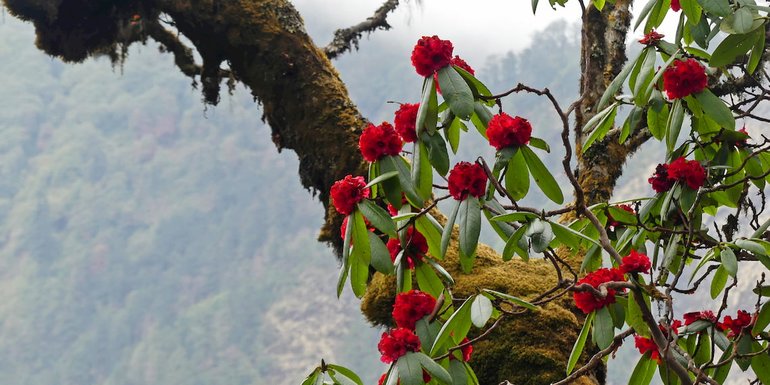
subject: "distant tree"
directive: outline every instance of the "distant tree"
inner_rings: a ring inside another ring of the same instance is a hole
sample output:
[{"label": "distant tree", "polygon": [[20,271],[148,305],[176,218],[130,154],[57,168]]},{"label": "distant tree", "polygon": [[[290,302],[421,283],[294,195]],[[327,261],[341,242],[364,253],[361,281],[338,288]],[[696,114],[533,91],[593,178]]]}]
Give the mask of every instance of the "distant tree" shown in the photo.
[{"label": "distant tree", "polygon": [[[520,83],[497,95],[489,91],[462,62],[452,58],[451,44],[436,37],[421,39],[412,58],[418,73],[425,77],[421,107],[403,121],[416,125],[414,133],[387,125],[369,126],[351,99],[330,60],[357,45],[362,34],[389,27],[386,16],[399,5],[397,0],[387,0],[369,19],[337,32],[328,47],[318,47],[305,32],[301,16],[287,0],[213,1],[149,0],[143,1],[3,0],[12,15],[35,23],[38,48],[65,61],[78,62],[95,55],[108,55],[115,61],[124,60],[129,44],[153,39],[174,56],[178,69],[199,83],[206,103],[217,104],[221,84],[244,83],[261,104],[276,147],[293,149],[299,157],[302,185],[317,192],[328,211],[320,239],[333,244],[344,262],[338,287],[350,282],[368,318],[379,325],[396,326],[379,343],[385,361],[394,362],[386,383],[420,384],[424,367],[434,383],[604,383],[603,361],[631,334],[643,355],[631,376],[632,383],[648,383],[657,368],[666,384],[721,383],[734,361],[743,371],[751,367],[761,383],[770,383],[767,331],[770,307],[761,301],[768,289],[758,282],[756,307],[734,317],[723,314],[739,268],[769,267],[764,188],[770,169],[768,139],[748,141],[748,134],[736,129],[736,120],[766,123],[767,75],[765,69],[769,8],[748,0],[649,0],[636,23],[644,29],[640,56],[628,61],[626,44],[632,19],[630,0],[580,2],[582,17],[579,98],[565,105],[548,90]],[[547,99],[562,124],[563,170],[575,195],[574,201],[554,210],[523,207],[517,202],[529,193],[530,177],[547,198],[562,206],[565,194],[531,148],[548,151],[549,144],[530,135],[532,128],[525,119],[492,112],[511,93],[531,93]],[[658,195],[618,205],[609,203],[627,157],[652,139],[664,142],[667,151],[650,182]],[[457,163],[451,168],[446,142],[455,150],[468,121],[498,150],[494,162]],[[701,291],[709,279],[712,298],[723,299],[713,310],[684,315],[686,327],[680,327],[674,294]],[[477,242],[482,211],[507,244],[502,256]],[[346,369],[325,363],[310,374],[307,384],[320,384],[327,374],[337,383],[361,383]],[[667,40],[654,31],[667,15],[678,17],[677,33]],[[435,210],[435,201],[454,198],[457,202],[448,218]],[[402,139],[415,142],[409,162],[401,162]],[[347,175],[380,177],[364,200],[365,181]],[[697,262],[691,282],[683,283],[687,264]],[[433,170],[449,179],[434,189]],[[470,368],[465,362],[471,343],[475,351]],[[444,101],[440,106],[435,91],[440,82]],[[339,234],[344,215],[348,217],[346,234]],[[400,213],[387,213],[383,207],[387,202]],[[530,253],[543,254],[543,259],[528,261]],[[368,233],[365,216],[378,232]],[[567,0],[549,0],[550,6],[563,5]],[[651,300],[661,309],[656,320]],[[652,262],[645,253],[648,248],[655,250]],[[537,47],[536,53],[557,47]],[[507,262],[515,254],[522,260]]]}]

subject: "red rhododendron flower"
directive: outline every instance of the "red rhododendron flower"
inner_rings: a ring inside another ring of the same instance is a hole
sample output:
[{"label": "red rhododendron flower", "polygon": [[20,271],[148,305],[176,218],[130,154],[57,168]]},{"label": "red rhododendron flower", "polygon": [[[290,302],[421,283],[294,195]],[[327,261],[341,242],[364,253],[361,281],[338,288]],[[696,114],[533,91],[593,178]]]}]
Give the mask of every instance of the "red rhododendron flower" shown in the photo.
[{"label": "red rhododendron flower", "polygon": [[635,347],[639,350],[640,354],[644,354],[651,351],[650,358],[660,363],[660,355],[657,346],[654,341],[648,338],[642,336],[636,335],[634,336],[635,342]]},{"label": "red rhododendron flower", "polygon": [[645,34],[643,38],[639,40],[638,39],[639,43],[650,46],[655,44],[662,39],[665,35],[661,34],[657,32],[653,29],[649,33]]},{"label": "red rhododendron flower", "polygon": [[527,120],[518,116],[512,117],[504,112],[493,116],[488,125],[487,132],[489,143],[499,151],[506,147],[519,146],[525,145],[529,142],[531,137],[532,127]]},{"label": "red rhododendron flower", "polygon": [[396,328],[387,333],[383,333],[380,341],[378,344],[378,349],[381,354],[381,361],[385,363],[391,363],[397,360],[408,352],[416,352],[420,350],[420,340],[411,330],[403,328]]},{"label": "red rhododendron flower", "polygon": [[394,123],[395,129],[404,142],[413,142],[417,140],[416,131],[416,125],[417,115],[420,104],[416,103],[412,104],[408,103],[403,103],[395,113]]},{"label": "red rhododendron flower", "polygon": [[[635,334],[635,345],[641,354],[645,354],[646,352],[651,351],[650,358],[660,363],[660,354],[656,344],[652,339],[636,335]],[[682,326],[682,322],[679,320],[674,320],[671,325],[671,330],[675,333],[673,334],[678,334],[678,329]],[[667,330],[663,325],[659,325],[659,329],[667,336],[668,334]]]},{"label": "red rhododendron flower", "polygon": [[369,124],[361,135],[359,141],[359,147],[364,159],[370,162],[374,162],[387,155],[399,155],[403,145],[401,140],[393,126],[384,121],[381,125],[377,126]]},{"label": "red rhododendron flower", "polygon": [[[413,227],[408,227],[406,239],[408,246],[404,254],[403,258],[405,258],[410,269],[413,269],[416,261],[422,261],[422,256],[428,252],[428,246],[427,241],[423,235]],[[389,251],[392,261],[395,261],[398,254],[402,249],[399,239],[392,238],[388,241],[386,245]]]},{"label": "red rhododendron flower", "polygon": [[[450,64],[461,68],[472,75],[476,75],[474,69],[466,62],[458,56],[455,56],[451,59]],[[434,81],[436,85],[437,92],[440,94],[441,90],[437,74],[434,74]]]},{"label": "red rhododendron flower", "polygon": [[436,304],[436,299],[429,294],[416,290],[411,290],[404,293],[400,293],[396,296],[392,314],[397,326],[403,328],[414,330],[416,322],[426,316],[432,313]]},{"label": "red rhododendron flower", "polygon": [[684,61],[676,60],[663,72],[663,88],[666,92],[669,99],[674,99],[683,98],[689,95],[703,91],[706,87],[708,82],[704,67],[695,59],[688,59]]},{"label": "red rhododendron flower", "polygon": [[334,183],[330,190],[333,205],[338,212],[343,215],[348,215],[354,211],[357,203],[370,196],[370,189],[364,188],[366,185],[364,178],[360,176],[355,177],[348,175],[341,180]]},{"label": "red rhododendron flower", "polygon": [[[470,361],[472,354],[473,350],[473,346],[469,344],[461,348],[462,355],[463,357],[463,361],[467,362]],[[466,336],[461,342],[461,344],[465,344],[465,343],[469,342],[469,340]]]},{"label": "red rhododendron flower", "polygon": [[[615,302],[616,289],[608,289],[606,298],[595,297],[593,293],[588,291],[578,292],[573,292],[573,296],[576,306],[586,314],[604,307]],[[622,271],[616,268],[609,269],[607,268],[602,268],[588,274],[577,282],[578,285],[586,283],[596,288],[602,283],[611,282],[616,282],[625,281]]]},{"label": "red rhododendron flower", "polygon": [[691,324],[698,320],[703,320],[708,321],[712,323],[716,323],[717,321],[715,314],[710,310],[705,311],[685,313],[683,316],[684,320],[684,325],[686,326]]},{"label": "red rhododendron flower", "polygon": [[[717,325],[723,330],[729,330],[727,337],[731,338],[736,337],[740,335],[742,331],[749,329],[753,326],[754,320],[751,314],[743,310],[739,310],[735,319],[730,316],[725,316],[723,321]],[[745,331],[748,333],[751,331]]]},{"label": "red rhododendron flower", "polygon": [[[626,204],[621,204],[614,207],[621,209],[632,214],[636,214],[634,210],[630,205]],[[608,221],[610,226],[612,227],[616,227],[622,225],[622,223],[618,222],[612,217],[611,212],[608,212]]]},{"label": "red rhododendron flower", "polygon": [[447,40],[442,40],[435,35],[431,37],[424,36],[417,42],[412,52],[411,59],[412,63],[415,68],[417,73],[422,76],[432,76],[438,70],[449,65],[452,59],[453,47],[452,43]]},{"label": "red rhododendron flower", "polygon": [[668,165],[668,177],[671,179],[685,182],[688,187],[694,190],[696,190],[703,186],[706,178],[706,174],[705,170],[697,160],[686,160],[682,157],[679,157]]},{"label": "red rhododendron flower", "polygon": [[668,164],[659,164],[656,168],[655,172],[652,177],[649,178],[648,181],[652,186],[653,190],[659,193],[665,192],[671,189],[675,181],[668,177]]},{"label": "red rhododendron flower", "polygon": [[469,195],[476,197],[480,197],[484,195],[486,187],[487,177],[483,169],[480,165],[467,162],[458,162],[450,172],[448,178],[448,189],[451,196],[457,200],[464,200]]},{"label": "red rhododendron flower", "polygon": [[623,258],[619,269],[625,273],[648,273],[651,267],[651,263],[648,257],[644,254],[632,250],[629,255]]},{"label": "red rhododendron flower", "polygon": [[677,12],[681,10],[680,0],[672,0],[670,6],[673,11]]}]

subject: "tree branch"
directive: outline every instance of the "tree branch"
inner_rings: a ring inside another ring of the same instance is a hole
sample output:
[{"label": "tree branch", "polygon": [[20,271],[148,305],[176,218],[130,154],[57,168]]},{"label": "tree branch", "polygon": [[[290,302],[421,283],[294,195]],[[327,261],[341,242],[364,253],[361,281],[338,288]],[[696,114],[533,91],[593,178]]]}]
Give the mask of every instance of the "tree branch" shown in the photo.
[{"label": "tree branch", "polygon": [[368,18],[364,21],[351,27],[335,31],[333,40],[322,50],[330,60],[355,47],[356,51],[359,46],[359,40],[364,32],[370,33],[379,29],[388,30],[392,27],[387,22],[387,15],[398,7],[399,0],[387,0],[382,6],[375,11],[374,15]]}]

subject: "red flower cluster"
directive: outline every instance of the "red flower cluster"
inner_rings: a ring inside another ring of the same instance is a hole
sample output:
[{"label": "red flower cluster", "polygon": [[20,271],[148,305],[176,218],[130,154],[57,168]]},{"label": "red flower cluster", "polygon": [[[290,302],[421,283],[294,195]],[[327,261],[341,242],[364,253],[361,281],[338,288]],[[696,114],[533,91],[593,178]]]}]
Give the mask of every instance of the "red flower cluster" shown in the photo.
[{"label": "red flower cluster", "polygon": [[[586,291],[580,292],[573,292],[573,298],[577,307],[586,314],[593,312],[615,302],[616,289],[608,289],[606,298],[601,298],[597,297],[591,292]],[[616,282],[625,281],[622,271],[616,268],[609,269],[607,268],[602,268],[588,274],[577,282],[578,285],[583,284],[588,284],[596,289],[600,284],[608,282]]]},{"label": "red flower cluster", "polygon": [[704,68],[696,59],[688,59],[684,61],[676,60],[663,72],[663,88],[666,92],[669,99],[674,99],[683,98],[689,95],[703,91],[707,87],[708,81]]},{"label": "red flower cluster", "polygon": [[412,52],[411,59],[412,63],[415,68],[417,73],[422,76],[432,76],[438,70],[449,65],[452,59],[453,47],[452,43],[447,40],[442,40],[435,35],[431,37],[424,36],[417,42]]},{"label": "red flower cluster", "polygon": [[648,182],[652,185],[653,190],[659,193],[668,191],[672,188],[675,181],[668,177],[668,164],[659,164],[656,168],[655,172],[652,177],[648,178]]},{"label": "red flower cluster", "polygon": [[484,195],[486,187],[487,178],[483,169],[480,165],[467,162],[458,162],[450,172],[448,178],[448,189],[451,196],[457,200],[464,200],[469,195],[476,197],[480,197]]},{"label": "red flower cluster", "polygon": [[656,169],[655,174],[647,180],[658,193],[670,190],[676,181],[684,182],[691,189],[696,190],[703,186],[706,178],[706,171],[697,160],[685,160],[682,156],[668,164],[659,164]]},{"label": "red flower cluster", "polygon": [[395,113],[394,123],[395,129],[403,141],[410,143],[415,142],[417,138],[416,133],[416,125],[417,115],[420,104],[416,103],[412,104],[408,103],[403,103]]},{"label": "red flower cluster", "polygon": [[665,35],[661,34],[657,32],[653,29],[649,33],[645,34],[643,38],[639,40],[638,40],[641,44],[650,46],[655,44],[662,39]]},{"label": "red flower cluster", "polygon": [[[643,337],[635,334],[635,345],[641,354],[645,354],[646,352],[651,351],[650,358],[660,363],[660,354],[657,346],[654,341],[649,338]],[[677,334],[677,329],[682,326],[681,320],[674,320],[671,325],[671,327],[674,333]],[[667,332],[663,326],[659,325],[660,330],[665,334],[667,334]]]},{"label": "red flower cluster", "polygon": [[369,124],[361,135],[359,141],[359,147],[364,159],[370,162],[374,162],[385,156],[390,155],[396,156],[400,154],[403,144],[393,126],[384,121],[381,125],[377,126]]},{"label": "red flower cluster", "polygon": [[529,143],[531,137],[532,127],[527,120],[518,116],[512,117],[504,112],[493,116],[488,125],[487,132],[489,143],[499,151],[506,147],[521,146]]},{"label": "red flower cluster", "polygon": [[730,316],[725,316],[723,322],[718,323],[718,327],[723,330],[729,330],[727,337],[731,338],[738,337],[743,332],[750,333],[750,328],[754,325],[754,320],[751,314],[743,310],[738,310],[735,320]]},{"label": "red flower cluster", "polygon": [[348,215],[353,212],[358,202],[370,196],[370,189],[364,188],[366,185],[364,178],[360,176],[355,177],[348,175],[341,180],[334,183],[330,190],[333,205],[338,212],[343,215]]},{"label": "red flower cluster", "polygon": [[[614,207],[621,209],[632,214],[636,214],[634,210],[630,205],[626,204],[621,204]],[[618,222],[612,217],[611,213],[608,213],[608,221],[610,226],[612,227],[616,227],[622,225],[622,224]]]},{"label": "red flower cluster", "polygon": [[683,314],[684,321],[684,325],[687,326],[693,323],[698,320],[703,320],[708,321],[712,323],[716,323],[717,319],[715,315],[710,309],[706,311],[696,312],[691,312]]},{"label": "red flower cluster", "polygon": [[619,269],[625,273],[648,273],[651,267],[651,263],[648,257],[644,254],[632,250],[629,255],[623,258]]},{"label": "red flower cluster", "polygon": [[[461,68],[472,75],[476,75],[474,69],[458,56],[456,55],[451,59],[450,64]],[[441,90],[437,74],[434,74],[434,81],[436,85],[437,91],[440,95]]]},{"label": "red flower cluster", "polygon": [[703,186],[706,178],[706,174],[705,170],[697,160],[686,160],[681,156],[669,164],[668,169],[668,177],[671,179],[683,182],[691,189],[696,190]]},{"label": "red flower cluster", "polygon": [[681,10],[680,0],[672,0],[670,6],[673,11],[677,12]]},{"label": "red flower cluster", "polygon": [[[464,362],[466,362],[470,361],[472,354],[473,350],[473,346],[469,344],[461,348],[462,358]],[[467,337],[461,341],[461,345],[466,343],[470,341]],[[450,355],[450,359],[454,359],[454,356]]]},{"label": "red flower cluster", "polygon": [[[404,254],[403,258],[405,258],[410,269],[413,269],[416,261],[422,261],[422,256],[428,252],[428,246],[427,241],[423,235],[413,227],[408,227],[406,239],[408,246]],[[401,245],[399,239],[392,238],[388,241],[386,245],[389,251],[392,261],[394,261],[401,250]]]},{"label": "red flower cluster", "polygon": [[392,313],[393,318],[399,328],[406,328],[414,331],[416,322],[426,316],[432,313],[436,304],[436,300],[429,294],[416,290],[412,290],[405,293],[399,293],[396,297]]},{"label": "red flower cluster", "polygon": [[419,351],[421,346],[419,338],[409,329],[401,328],[397,328],[382,334],[380,342],[378,344],[378,349],[381,354],[381,361],[385,363],[391,363],[397,360],[408,352],[415,352]]}]

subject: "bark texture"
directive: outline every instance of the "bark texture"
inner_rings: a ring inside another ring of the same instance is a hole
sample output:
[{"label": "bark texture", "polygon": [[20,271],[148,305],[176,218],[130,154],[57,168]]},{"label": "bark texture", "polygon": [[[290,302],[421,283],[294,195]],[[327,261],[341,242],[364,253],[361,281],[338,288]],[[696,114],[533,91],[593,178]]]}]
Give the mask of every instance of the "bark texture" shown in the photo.
[{"label": "bark texture", "polygon": [[[272,129],[272,138],[279,150],[285,148],[294,150],[300,160],[299,175],[305,187],[318,193],[327,210],[327,220],[320,238],[340,248],[338,229],[341,219],[329,205],[328,191],[332,183],[348,174],[363,174],[364,167],[357,149],[357,140],[365,121],[349,97],[345,86],[331,63],[305,32],[302,19],[290,2],[283,0],[146,0],[142,1],[70,0],[3,0],[12,14],[35,24],[39,49],[68,61],[78,62],[94,55],[106,54],[119,59],[129,43],[155,38],[173,54],[181,71],[189,76],[200,77],[206,102],[216,103],[223,74],[246,85],[263,107],[264,117]],[[492,338],[477,344],[473,364],[483,384],[494,384],[507,380],[517,384],[548,384],[563,377],[566,361],[582,323],[568,296],[536,312],[513,318],[492,334]],[[624,40],[630,19],[629,0],[618,0],[614,6],[601,13],[593,9],[586,12],[583,30],[583,73],[581,81],[582,100],[577,110],[577,128],[595,113],[592,109],[606,86],[625,62]],[[462,296],[473,294],[480,287],[487,287],[525,298],[529,298],[552,287],[557,282],[553,269],[541,261],[504,263],[492,249],[481,245],[477,265],[472,275],[459,272],[456,243],[447,259],[447,268],[456,278],[455,295]],[[594,145],[590,152],[582,154],[578,144],[580,181],[588,194],[588,204],[609,199],[628,150],[609,141]],[[394,293],[392,279],[375,274],[362,306],[365,314],[374,324],[389,325]],[[191,41],[203,60],[201,65],[192,62],[190,50],[157,25],[159,14],[170,15],[177,30]],[[604,383],[603,367],[579,380],[578,384]],[[229,72],[219,68],[224,61],[228,64]],[[577,138],[581,142],[582,134],[578,129]]]}]

